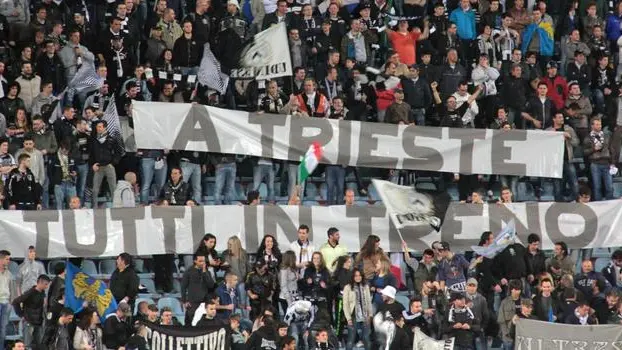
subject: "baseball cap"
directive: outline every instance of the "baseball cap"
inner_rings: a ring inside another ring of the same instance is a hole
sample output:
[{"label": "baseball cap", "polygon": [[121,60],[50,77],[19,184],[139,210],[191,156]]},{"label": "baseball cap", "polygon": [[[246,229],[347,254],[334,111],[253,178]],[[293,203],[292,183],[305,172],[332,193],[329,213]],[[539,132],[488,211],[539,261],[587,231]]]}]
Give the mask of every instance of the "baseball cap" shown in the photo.
[{"label": "baseball cap", "polygon": [[118,306],[118,310],[120,310],[123,314],[127,316],[131,316],[132,312],[131,308],[129,304],[125,302],[121,302]]},{"label": "baseball cap", "polygon": [[443,250],[448,250],[448,251],[450,250],[450,246],[448,242],[444,241],[440,242],[440,248]]},{"label": "baseball cap", "polygon": [[556,68],[557,70],[558,66],[558,65],[556,61],[549,61],[546,66],[547,69],[552,68]]}]

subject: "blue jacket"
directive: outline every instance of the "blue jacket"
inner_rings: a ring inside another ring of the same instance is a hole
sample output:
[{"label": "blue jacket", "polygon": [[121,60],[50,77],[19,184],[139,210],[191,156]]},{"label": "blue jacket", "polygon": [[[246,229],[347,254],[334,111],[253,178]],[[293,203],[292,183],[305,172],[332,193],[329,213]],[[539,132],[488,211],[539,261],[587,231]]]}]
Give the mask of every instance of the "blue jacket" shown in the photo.
[{"label": "blue jacket", "polygon": [[460,39],[467,40],[475,40],[477,36],[475,14],[475,12],[472,8],[467,11],[462,10],[462,8],[458,8],[451,12],[450,18],[450,22],[456,23],[457,27],[457,34]]},{"label": "blue jacket", "polygon": [[607,39],[610,41],[616,41],[622,34],[621,25],[622,17],[618,16],[614,14],[611,14],[607,17],[606,26]]},{"label": "blue jacket", "polygon": [[[232,290],[228,291],[225,283],[223,282],[216,290],[216,294],[219,298],[219,304],[222,306],[233,304],[234,308],[238,308],[238,298],[236,288],[232,288]],[[233,312],[229,310],[218,310],[217,318],[222,319],[228,319]]]}]

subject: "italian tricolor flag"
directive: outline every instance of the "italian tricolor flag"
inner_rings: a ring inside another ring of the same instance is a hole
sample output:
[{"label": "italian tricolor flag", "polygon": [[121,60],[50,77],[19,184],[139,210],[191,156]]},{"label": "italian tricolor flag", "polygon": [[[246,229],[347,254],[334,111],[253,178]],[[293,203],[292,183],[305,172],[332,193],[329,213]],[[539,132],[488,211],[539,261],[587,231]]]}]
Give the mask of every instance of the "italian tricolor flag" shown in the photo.
[{"label": "italian tricolor flag", "polygon": [[313,172],[319,163],[322,156],[322,150],[321,145],[317,142],[313,142],[306,153],[299,166],[298,173],[299,171],[299,180],[302,184]]}]

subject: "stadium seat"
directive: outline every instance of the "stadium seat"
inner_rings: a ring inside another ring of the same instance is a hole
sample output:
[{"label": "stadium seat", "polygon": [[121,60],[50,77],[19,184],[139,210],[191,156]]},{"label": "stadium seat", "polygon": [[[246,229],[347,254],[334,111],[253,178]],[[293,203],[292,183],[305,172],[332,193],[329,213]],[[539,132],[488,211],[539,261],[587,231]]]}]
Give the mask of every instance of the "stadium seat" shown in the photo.
[{"label": "stadium seat", "polygon": [[594,271],[601,272],[603,268],[607,267],[610,261],[611,261],[610,258],[597,258],[594,263]]},{"label": "stadium seat", "polygon": [[139,295],[151,297],[156,296],[158,296],[155,285],[154,280],[149,278],[142,278],[144,279],[140,279],[140,285],[146,289],[148,293],[139,293]]},{"label": "stadium seat", "polygon": [[153,278],[155,274],[150,272],[145,268],[145,264],[143,259],[134,259],[134,262],[133,260],[135,270],[140,278]]},{"label": "stadium seat", "polygon": [[22,328],[21,321],[17,322],[10,322],[7,324],[6,331],[6,335],[5,339],[9,341],[14,341],[19,339],[23,339]]},{"label": "stadium seat", "polygon": [[116,260],[110,259],[104,259],[106,260],[101,260],[99,263],[99,270],[101,275],[108,275],[108,276],[112,274],[116,268]]},{"label": "stadium seat", "polygon": [[368,187],[368,195],[371,200],[373,200],[377,201],[381,200],[379,195],[373,184],[370,184]]},{"label": "stadium seat", "polygon": [[622,196],[622,182],[614,182],[613,185],[614,194],[614,198],[621,198]]},{"label": "stadium seat", "polygon": [[9,270],[13,276],[13,278],[17,278],[17,277],[19,273],[19,265],[18,263],[14,261],[10,261],[9,266],[8,265]]},{"label": "stadium seat", "polygon": [[159,299],[157,305],[159,310],[162,310],[163,307],[169,307],[172,311],[174,315],[182,315],[184,314],[183,309],[181,303],[177,298],[168,297],[164,297]]},{"label": "stadium seat", "polygon": [[406,310],[409,310],[409,304],[410,302],[408,297],[404,295],[400,294],[396,294],[396,298],[395,301],[403,305]]},{"label": "stadium seat", "polygon": [[190,254],[188,255],[184,255],[183,258],[183,266],[184,266],[186,270],[190,267],[194,265],[193,257],[194,256]]},{"label": "stadium seat", "polygon": [[94,261],[88,259],[84,259],[82,262],[81,267],[82,271],[87,274],[93,277],[97,277],[99,274],[97,268],[97,267]]},{"label": "stadium seat", "polygon": [[315,200],[319,195],[319,193],[316,184],[308,182],[307,182],[305,186],[306,196],[306,198],[309,198]]},{"label": "stadium seat", "polygon": [[153,299],[149,298],[137,298],[134,305],[134,315],[137,315],[138,311],[138,307],[140,303],[144,301],[151,305],[151,304],[155,304],[155,302]]},{"label": "stadium seat", "polygon": [[416,183],[416,189],[419,190],[436,191],[437,189],[436,185],[432,182],[420,182]]}]

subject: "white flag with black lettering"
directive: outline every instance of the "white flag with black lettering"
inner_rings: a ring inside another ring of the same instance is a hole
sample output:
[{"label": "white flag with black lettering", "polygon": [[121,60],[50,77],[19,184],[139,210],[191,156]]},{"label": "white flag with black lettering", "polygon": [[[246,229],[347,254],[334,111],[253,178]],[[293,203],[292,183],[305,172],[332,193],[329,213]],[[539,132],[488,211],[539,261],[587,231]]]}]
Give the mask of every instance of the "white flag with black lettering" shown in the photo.
[{"label": "white flag with black lettering", "polygon": [[373,179],[372,182],[385,207],[393,223],[398,230],[406,226],[429,225],[439,231],[450,201],[450,197],[446,192],[424,191],[420,191],[411,186],[401,186],[388,181]]},{"label": "white flag with black lettering", "polygon": [[240,53],[237,67],[231,69],[230,77],[240,79],[248,79],[265,80],[285,76],[290,76],[293,74],[286,27],[284,21],[255,35],[250,41],[245,44]]}]

